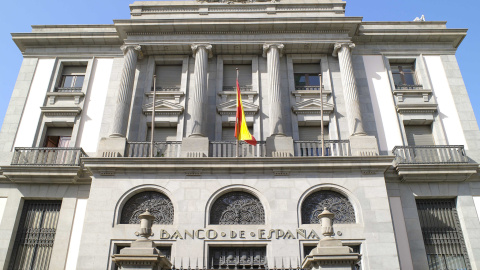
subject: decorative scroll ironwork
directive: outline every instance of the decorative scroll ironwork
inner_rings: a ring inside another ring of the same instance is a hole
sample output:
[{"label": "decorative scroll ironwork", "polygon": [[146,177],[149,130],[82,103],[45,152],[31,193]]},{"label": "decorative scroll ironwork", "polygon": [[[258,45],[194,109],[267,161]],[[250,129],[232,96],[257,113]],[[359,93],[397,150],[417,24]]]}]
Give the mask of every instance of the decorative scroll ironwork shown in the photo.
[{"label": "decorative scroll ironwork", "polygon": [[154,224],[173,224],[174,212],[173,204],[169,198],[163,194],[158,192],[152,191],[146,191],[135,195],[128,200],[125,204],[122,211],[121,215],[120,224],[139,224],[140,222],[138,216],[142,213],[147,209],[155,217]]},{"label": "decorative scroll ironwork", "polygon": [[211,263],[210,268],[217,269],[262,269],[266,268],[266,247],[210,247],[210,261]]},{"label": "decorative scroll ironwork", "polygon": [[47,200],[33,201],[25,200],[20,220],[8,270],[19,269],[48,269],[53,248],[61,205],[62,201],[51,201]]},{"label": "decorative scroll ironwork", "polygon": [[303,203],[301,208],[302,224],[316,224],[320,223],[318,216],[323,210],[325,206],[330,212],[335,214],[334,220],[334,224],[341,224],[354,223],[356,222],[354,209],[352,205],[346,197],[334,191],[323,190],[314,193],[308,196]]},{"label": "decorative scroll ironwork", "polygon": [[265,215],[263,206],[257,197],[245,192],[230,192],[218,198],[213,205],[210,212],[210,224],[217,224],[228,225],[235,224],[265,224]]},{"label": "decorative scroll ironwork", "polygon": [[465,243],[458,216],[454,199],[426,199],[416,201],[419,219],[428,260],[429,269],[463,269],[468,270],[472,269],[469,259]]}]

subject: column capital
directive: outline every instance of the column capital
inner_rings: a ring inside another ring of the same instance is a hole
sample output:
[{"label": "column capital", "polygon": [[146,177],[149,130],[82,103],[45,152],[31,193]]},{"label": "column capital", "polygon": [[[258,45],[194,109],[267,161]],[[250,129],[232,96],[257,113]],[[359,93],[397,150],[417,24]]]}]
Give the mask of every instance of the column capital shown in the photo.
[{"label": "column capital", "polygon": [[136,44],[125,44],[120,47],[124,55],[128,52],[129,49],[133,49],[134,51],[134,52],[138,53],[138,58],[141,59],[143,58],[143,54],[141,50],[141,46]]},{"label": "column capital", "polygon": [[272,47],[276,47],[279,51],[279,55],[282,56],[282,52],[284,47],[284,44],[274,43],[265,43],[263,46],[263,52],[262,56],[265,57],[266,57],[268,52]]},{"label": "column capital", "polygon": [[193,44],[192,43],[191,48],[193,52],[193,57],[195,57],[197,50],[202,47],[206,49],[208,53],[208,56],[209,58],[213,56],[212,51],[212,45],[207,43],[199,43],[197,44]]},{"label": "column capital", "polygon": [[338,51],[343,47],[349,47],[347,48],[351,49],[355,48],[355,44],[351,42],[346,42],[342,43],[338,42],[339,43],[335,43],[334,48],[332,55],[332,56],[336,57],[338,55]]}]

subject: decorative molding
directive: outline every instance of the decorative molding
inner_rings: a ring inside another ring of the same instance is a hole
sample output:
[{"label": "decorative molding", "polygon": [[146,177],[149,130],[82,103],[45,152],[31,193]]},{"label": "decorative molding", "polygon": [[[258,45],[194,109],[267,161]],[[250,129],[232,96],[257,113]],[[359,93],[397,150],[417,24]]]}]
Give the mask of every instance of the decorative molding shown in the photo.
[{"label": "decorative molding", "polygon": [[[224,102],[218,105],[217,106],[217,112],[221,115],[230,115],[235,114],[237,110],[236,105],[236,100],[232,100],[230,101]],[[251,102],[247,101],[243,101],[243,105],[244,109],[246,115],[253,115],[259,112],[259,106]]]},{"label": "decorative molding", "polygon": [[349,47],[347,48],[351,49],[355,48],[355,44],[350,42],[345,42],[347,43],[335,43],[334,48],[332,55],[332,56],[337,57],[338,55],[338,51],[343,47]]},{"label": "decorative molding", "polygon": [[[184,112],[184,107],[178,104],[173,103],[166,100],[157,100],[155,103],[155,108],[156,114],[163,115],[179,115]],[[143,106],[143,113],[146,115],[151,115],[152,113],[152,107],[153,105],[154,104],[150,103]]]},{"label": "decorative molding", "polygon": [[[296,114],[319,114],[321,110],[321,103],[319,99],[308,99],[303,101],[299,102],[292,106],[292,111]],[[323,102],[323,111],[328,113],[332,113],[334,109],[334,105],[326,102]]]},{"label": "decorative molding", "polygon": [[286,30],[280,31],[275,31],[265,30],[263,31],[207,31],[203,32],[195,31],[189,31],[181,32],[183,31],[167,32],[127,32],[126,34],[129,36],[141,36],[156,35],[160,36],[165,35],[234,35],[243,34],[247,35],[266,34],[270,34],[274,33],[279,34],[345,34],[350,32],[346,30],[294,30],[290,31]]},{"label": "decorative molding", "polygon": [[47,107],[43,106],[45,107],[41,107],[41,112],[46,116],[72,116],[74,117],[80,114],[82,110],[80,107],[55,107],[49,106]]},{"label": "decorative molding", "polygon": [[143,57],[142,47],[139,45],[137,45],[125,44],[120,47],[124,55],[126,54],[129,49],[133,49],[134,51],[134,52],[138,53],[138,58],[140,59],[144,58]]},{"label": "decorative molding", "polygon": [[263,44],[263,52],[262,56],[265,57],[267,57],[267,54],[269,50],[273,47],[276,47],[279,51],[279,55],[281,58],[283,52],[284,46],[285,48],[284,44],[274,43],[265,43],[267,44]]},{"label": "decorative molding", "polygon": [[210,213],[210,224],[231,225],[242,224],[240,225],[261,224],[265,224],[265,214],[263,206],[259,199],[250,193],[237,191],[225,194],[216,199],[211,208]]},{"label": "decorative molding", "polygon": [[213,56],[212,51],[212,45],[207,43],[200,43],[198,44],[193,44],[192,43],[191,48],[193,52],[193,56],[195,59],[197,50],[201,47],[204,47],[207,51],[209,59],[210,58]]}]

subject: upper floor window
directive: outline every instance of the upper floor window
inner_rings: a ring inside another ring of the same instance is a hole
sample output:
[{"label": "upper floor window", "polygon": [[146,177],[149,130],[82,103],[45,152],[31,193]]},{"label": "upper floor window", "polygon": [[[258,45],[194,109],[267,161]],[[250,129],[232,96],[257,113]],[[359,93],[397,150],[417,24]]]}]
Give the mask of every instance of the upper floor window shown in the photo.
[{"label": "upper floor window", "polygon": [[421,87],[418,83],[415,72],[415,63],[407,64],[390,63],[390,65],[395,86],[396,89],[414,89],[420,87]]},{"label": "upper floor window", "polygon": [[295,86],[295,90],[319,90],[320,82],[321,81],[319,75],[321,73],[320,64],[316,63],[302,64],[298,63],[293,65],[294,80]]},{"label": "upper floor window", "polygon": [[48,127],[47,130],[44,143],[44,147],[55,147],[62,148],[69,147],[70,142],[71,140],[72,128],[70,127],[54,128],[56,127]]},{"label": "upper floor window", "polygon": [[83,85],[85,77],[86,67],[84,66],[65,66],[62,70],[62,75],[58,86],[57,91],[62,92],[68,92],[81,91],[81,89]]},{"label": "upper floor window", "polygon": [[320,86],[320,79],[318,74],[310,73],[295,73],[294,75],[295,83],[295,87],[310,86]]},{"label": "upper floor window", "polygon": [[[181,84],[182,70],[182,65],[158,65],[155,67],[156,81],[156,91],[180,91]],[[153,85],[152,90],[153,92]]]},{"label": "upper floor window", "polygon": [[225,64],[223,67],[223,91],[236,91],[237,70],[238,68],[238,80],[241,91],[252,91],[252,64]]}]

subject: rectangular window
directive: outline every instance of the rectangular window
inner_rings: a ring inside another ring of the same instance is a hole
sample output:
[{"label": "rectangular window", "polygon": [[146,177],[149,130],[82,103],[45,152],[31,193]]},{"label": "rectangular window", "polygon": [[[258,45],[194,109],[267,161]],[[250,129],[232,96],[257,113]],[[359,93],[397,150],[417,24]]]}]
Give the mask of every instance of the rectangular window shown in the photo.
[{"label": "rectangular window", "polygon": [[321,72],[319,63],[315,64],[293,64],[294,74],[294,81],[296,90],[319,90],[320,83],[320,79],[319,75]]},{"label": "rectangular window", "polygon": [[252,91],[252,67],[250,63],[250,65],[240,64],[225,64],[223,67],[223,91],[234,91],[236,86],[236,79],[237,73],[236,69],[238,68],[239,72],[239,85],[242,91]]},{"label": "rectangular window", "polygon": [[406,64],[390,63],[390,65],[395,86],[396,89],[414,89],[421,88],[417,81],[415,73],[415,65],[413,64]]},{"label": "rectangular window", "polygon": [[432,133],[432,129],[431,125],[407,125],[403,127],[405,127],[405,131],[407,139],[407,142],[409,146],[420,146],[435,145]]},{"label": "rectangular window", "polygon": [[[180,91],[181,84],[182,70],[182,65],[158,65],[155,67],[156,81],[156,85],[157,91]],[[152,92],[153,90],[153,84],[152,86]]]},{"label": "rectangular window", "polygon": [[426,199],[422,200],[416,200],[417,208],[429,267],[429,269],[471,269],[461,228],[456,208],[456,204],[454,199]]},{"label": "rectangular window", "polygon": [[59,128],[49,127],[46,134],[44,143],[44,147],[48,147],[63,148],[69,147],[70,142],[71,140],[72,128],[70,127],[65,127]]},{"label": "rectangular window", "polygon": [[35,201],[25,201],[22,212],[16,236],[11,259],[8,269],[48,269],[54,242],[61,205],[61,201],[51,201],[45,200]]},{"label": "rectangular window", "polygon": [[237,247],[233,247],[210,247],[209,252],[209,261],[211,269],[266,269],[266,247],[251,247],[245,246]]},{"label": "rectangular window", "polygon": [[81,91],[85,78],[86,66],[65,66],[62,71],[62,75],[57,90],[59,92],[77,92]]},{"label": "rectangular window", "polygon": [[[175,127],[155,127],[154,132],[154,141],[156,142],[177,141],[177,128]],[[146,140],[148,143],[151,139],[151,129],[152,128],[148,127],[146,136]]]}]

